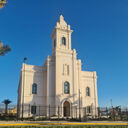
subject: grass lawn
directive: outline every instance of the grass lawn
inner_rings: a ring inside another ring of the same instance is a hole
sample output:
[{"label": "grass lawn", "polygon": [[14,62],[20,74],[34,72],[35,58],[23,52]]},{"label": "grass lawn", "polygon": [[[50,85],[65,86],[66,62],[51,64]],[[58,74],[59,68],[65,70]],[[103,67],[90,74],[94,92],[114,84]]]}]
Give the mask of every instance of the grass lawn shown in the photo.
[{"label": "grass lawn", "polygon": [[8,127],[1,127],[4,128],[128,128],[128,126],[10,126]]}]

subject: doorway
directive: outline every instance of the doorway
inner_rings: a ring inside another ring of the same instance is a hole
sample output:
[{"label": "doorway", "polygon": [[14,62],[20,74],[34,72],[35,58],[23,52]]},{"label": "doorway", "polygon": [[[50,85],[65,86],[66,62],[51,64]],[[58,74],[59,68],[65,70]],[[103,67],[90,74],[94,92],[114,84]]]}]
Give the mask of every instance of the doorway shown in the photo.
[{"label": "doorway", "polygon": [[70,115],[70,103],[67,101],[65,101],[63,107],[64,105],[64,117],[69,117]]}]

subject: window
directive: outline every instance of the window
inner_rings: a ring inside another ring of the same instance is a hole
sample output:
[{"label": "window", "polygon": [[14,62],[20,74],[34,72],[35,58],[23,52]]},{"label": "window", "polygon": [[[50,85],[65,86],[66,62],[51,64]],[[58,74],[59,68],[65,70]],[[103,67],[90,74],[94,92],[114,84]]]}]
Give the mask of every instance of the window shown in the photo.
[{"label": "window", "polygon": [[34,83],[32,86],[32,94],[37,94],[37,84]]},{"label": "window", "polygon": [[36,106],[31,106],[31,114],[36,114]]},{"label": "window", "polygon": [[90,96],[90,88],[88,86],[86,89],[86,96]]},{"label": "window", "polygon": [[56,46],[56,39],[54,39],[54,49]]},{"label": "window", "polygon": [[69,82],[65,82],[64,85],[64,92],[65,94],[69,94],[70,92],[69,86]]},{"label": "window", "polygon": [[87,106],[87,113],[91,113],[91,107],[89,106]]},{"label": "window", "polygon": [[66,38],[64,37],[62,37],[62,44],[65,45],[66,45]]}]

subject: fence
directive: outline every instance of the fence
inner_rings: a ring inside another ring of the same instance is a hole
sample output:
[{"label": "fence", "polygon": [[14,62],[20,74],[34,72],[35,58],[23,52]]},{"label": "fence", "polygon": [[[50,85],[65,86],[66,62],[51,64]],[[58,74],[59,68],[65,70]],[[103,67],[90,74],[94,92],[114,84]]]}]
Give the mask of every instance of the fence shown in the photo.
[{"label": "fence", "polygon": [[[52,120],[59,120],[63,119],[74,120],[81,120],[85,121],[90,120],[111,120],[115,121],[120,120],[128,121],[128,108],[120,107],[122,106],[112,107],[97,107],[99,108],[89,107],[79,108],[75,106],[65,107],[61,107],[59,106],[55,107],[48,105],[50,106],[38,106],[30,105],[30,104],[22,106],[10,105],[8,107],[8,113],[7,115],[3,114],[5,113],[5,108],[4,104],[0,104],[0,116],[10,116],[10,115],[14,116],[18,119],[26,118],[27,119],[41,120],[45,119]],[[18,106],[18,110],[17,108]],[[23,110],[22,108],[23,106]]]}]

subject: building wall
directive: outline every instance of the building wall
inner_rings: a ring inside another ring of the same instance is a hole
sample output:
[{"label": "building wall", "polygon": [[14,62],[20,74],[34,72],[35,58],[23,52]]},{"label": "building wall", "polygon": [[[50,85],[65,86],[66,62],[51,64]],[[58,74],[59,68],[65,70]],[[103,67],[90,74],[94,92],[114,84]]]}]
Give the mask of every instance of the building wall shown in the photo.
[{"label": "building wall", "polygon": [[[98,105],[97,96],[97,77],[96,72],[93,72],[81,71],[81,76],[82,74],[81,79],[81,88],[82,92],[81,90],[82,102],[82,107],[92,106],[91,107],[92,116],[93,115],[97,115],[97,109]],[[86,96],[86,88],[89,87],[90,89],[90,96]]]},{"label": "building wall", "polygon": [[[47,90],[47,95],[46,96],[47,102],[45,106],[47,106],[47,112],[48,113],[49,113],[48,107],[50,106],[51,108],[52,106],[52,109],[50,113],[52,115],[55,115],[55,110],[53,110],[53,107],[55,107],[56,106],[55,101],[55,60],[53,56],[48,56],[47,61],[47,65],[46,63],[47,67],[47,82],[46,86]],[[47,114],[47,116],[50,116],[48,114]]]},{"label": "building wall", "polygon": [[[21,72],[21,80],[19,84],[18,93],[18,107],[19,105],[18,111],[20,111],[20,115],[21,117],[22,109],[22,103],[24,104],[24,108],[25,110],[27,109],[28,111],[28,105],[45,106],[46,104],[46,69],[43,67],[36,66],[24,64],[23,65]],[[32,87],[33,83],[36,83],[37,85],[37,94],[32,94]],[[24,112],[24,116],[28,116],[28,112]],[[24,103],[23,100],[23,95],[24,97]],[[23,86],[24,88],[24,93],[23,90]],[[24,69],[25,67],[25,71]],[[25,74],[25,78],[24,76]]]}]

